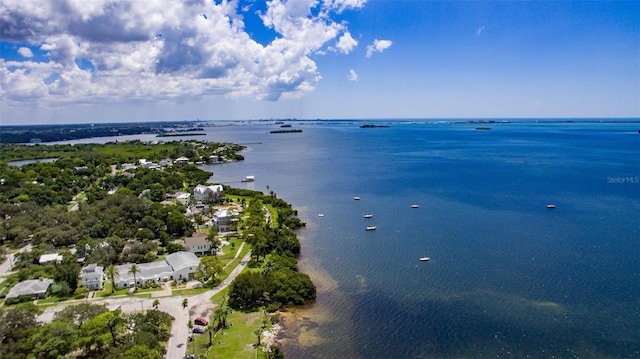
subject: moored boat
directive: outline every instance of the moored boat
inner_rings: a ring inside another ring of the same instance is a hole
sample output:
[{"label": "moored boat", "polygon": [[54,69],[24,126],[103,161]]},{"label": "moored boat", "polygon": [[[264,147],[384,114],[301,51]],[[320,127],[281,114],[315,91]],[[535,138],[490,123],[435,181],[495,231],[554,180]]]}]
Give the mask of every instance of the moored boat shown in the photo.
[{"label": "moored boat", "polygon": [[358,196],[354,196],[353,199],[356,200],[360,200],[360,197]]},{"label": "moored boat", "polygon": [[320,214],[319,212],[318,217],[324,217],[325,215],[321,213]]},{"label": "moored boat", "polygon": [[374,216],[371,214],[366,214],[365,213],[364,218],[371,218]]},{"label": "moored boat", "polygon": [[366,228],[367,231],[375,230],[376,228],[376,226],[369,226],[367,227]]},{"label": "moored boat", "polygon": [[413,204],[412,203],[411,208],[419,208],[419,205],[417,204]]},{"label": "moored boat", "polygon": [[548,209],[554,209],[556,207],[555,204],[547,204],[546,207]]},{"label": "moored boat", "polygon": [[420,261],[428,261],[431,259],[428,257],[422,257],[421,256]]}]

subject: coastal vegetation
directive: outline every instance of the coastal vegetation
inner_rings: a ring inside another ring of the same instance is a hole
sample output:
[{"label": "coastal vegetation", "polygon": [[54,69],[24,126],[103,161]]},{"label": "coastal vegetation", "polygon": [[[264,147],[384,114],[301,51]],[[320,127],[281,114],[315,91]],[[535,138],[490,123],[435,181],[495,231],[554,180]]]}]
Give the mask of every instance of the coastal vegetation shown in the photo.
[{"label": "coastal vegetation", "polygon": [[[104,266],[107,284],[95,297],[126,295],[127,289],[116,291],[112,284],[118,276],[115,265],[132,263],[125,272],[135,277],[139,272],[137,265],[162,259],[168,253],[185,250],[180,240],[203,228],[204,216],[210,216],[212,209],[187,217],[187,206],[174,199],[176,193],[191,192],[197,184],[206,183],[211,174],[191,163],[149,168],[143,164],[168,158],[186,157],[189,163],[213,157],[226,161],[242,159],[238,152],[244,147],[226,143],[185,142],[151,143],[133,141],[125,143],[62,145],[45,146],[0,145],[4,151],[0,152],[0,254],[28,243],[32,246],[30,250],[15,254],[10,275],[0,284],[0,295],[20,281],[41,278],[53,278],[52,296],[38,301],[38,305],[50,305],[69,299],[85,299],[89,291],[79,283],[80,260]],[[217,200],[216,204],[234,203],[242,209],[236,235],[227,238],[232,249],[223,255],[203,256],[194,278],[203,283],[201,288],[175,288],[177,295],[197,294],[220,283],[251,249],[252,257],[248,267],[234,280],[214,313],[208,346],[214,345],[213,335],[231,330],[232,322],[227,318],[277,318],[266,314],[285,306],[299,304],[316,297],[316,289],[308,276],[298,271],[296,257],[300,250],[300,243],[294,231],[304,226],[293,207],[270,190],[269,194],[224,186],[225,197]],[[5,301],[13,308],[0,311],[0,343],[4,353],[11,353],[16,359],[30,355],[24,346],[40,336],[55,330],[65,334],[66,340],[44,344],[37,357],[61,357],[71,352],[79,358],[93,358],[102,352],[104,358],[162,357],[166,335],[145,327],[147,322],[170,329],[171,320],[153,311],[127,315],[119,311],[73,306],[62,311],[66,319],[56,317],[52,323],[35,325],[32,330],[7,336],[2,328],[11,328],[14,315],[21,315],[27,324],[38,312],[29,302],[33,299],[24,296]],[[238,341],[250,339],[256,351],[266,345],[260,341],[276,321],[262,319],[241,330]],[[283,352],[269,341],[266,350],[260,358],[280,358]],[[55,157],[52,161],[12,165],[4,161]],[[57,252],[61,259],[54,263],[40,263],[41,255]],[[206,238],[216,248],[222,245],[214,228]],[[142,285],[139,293],[151,290]],[[152,319],[141,315],[156,315]]]},{"label": "coastal vegetation", "polygon": [[59,312],[50,323],[42,324],[35,320],[40,311],[34,304],[25,304],[9,310],[0,309],[0,357],[17,359],[30,358],[57,359],[73,354],[74,357],[86,359],[97,358],[114,358],[136,359],[140,358],[161,359],[164,352],[163,343],[169,339],[170,328],[174,318],[168,314],[154,309],[125,315],[121,310],[110,311],[102,305],[83,303],[70,306]]}]

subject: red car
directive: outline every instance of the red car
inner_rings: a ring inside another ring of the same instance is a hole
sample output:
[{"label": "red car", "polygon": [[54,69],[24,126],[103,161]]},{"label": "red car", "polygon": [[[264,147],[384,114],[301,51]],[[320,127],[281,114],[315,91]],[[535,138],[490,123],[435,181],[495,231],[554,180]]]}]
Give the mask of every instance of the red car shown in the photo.
[{"label": "red car", "polygon": [[196,318],[194,321],[195,324],[198,325],[204,326],[208,325],[208,321],[202,318]]}]

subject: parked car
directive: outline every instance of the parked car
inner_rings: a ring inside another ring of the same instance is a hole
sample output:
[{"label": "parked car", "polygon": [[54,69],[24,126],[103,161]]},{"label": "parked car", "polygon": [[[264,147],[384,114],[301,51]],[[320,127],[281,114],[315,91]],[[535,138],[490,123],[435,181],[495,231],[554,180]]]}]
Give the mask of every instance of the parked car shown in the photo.
[{"label": "parked car", "polygon": [[203,318],[196,318],[194,321],[195,324],[198,325],[206,326],[208,325],[208,321]]},{"label": "parked car", "polygon": [[199,357],[195,354],[189,354],[185,356],[185,359],[196,359]]},{"label": "parked car", "polygon": [[200,327],[196,327],[194,328],[193,329],[193,333],[202,334],[206,331],[202,328]]}]

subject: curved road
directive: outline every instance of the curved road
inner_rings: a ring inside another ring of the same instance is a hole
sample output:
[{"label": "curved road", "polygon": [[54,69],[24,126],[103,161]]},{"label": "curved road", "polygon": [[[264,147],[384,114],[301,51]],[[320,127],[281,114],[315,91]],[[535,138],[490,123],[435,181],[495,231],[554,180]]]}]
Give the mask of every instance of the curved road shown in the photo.
[{"label": "curved road", "polygon": [[[251,256],[251,252],[248,252],[224,281],[217,286],[207,291],[200,294],[188,297],[188,310],[181,307],[185,296],[175,296],[151,299],[143,299],[132,296],[117,298],[98,298],[87,300],[97,304],[101,303],[111,310],[119,308],[126,313],[130,313],[151,308],[154,300],[158,299],[160,304],[158,309],[172,315],[175,319],[172,326],[167,347],[166,359],[177,359],[185,357],[187,348],[189,332],[187,324],[190,317],[202,317],[206,318],[210,317],[216,305],[209,299],[214,295],[229,285],[245,267]],[[65,306],[77,303],[79,301],[70,301],[62,305],[47,308],[37,319],[42,322],[50,322],[53,318],[54,314],[64,308]]]}]

